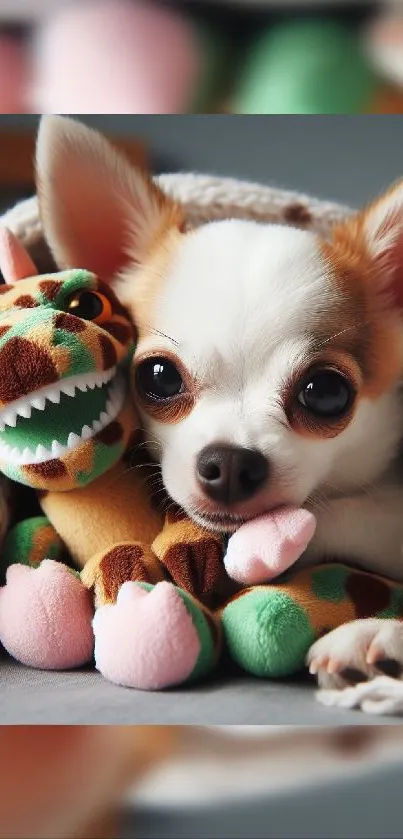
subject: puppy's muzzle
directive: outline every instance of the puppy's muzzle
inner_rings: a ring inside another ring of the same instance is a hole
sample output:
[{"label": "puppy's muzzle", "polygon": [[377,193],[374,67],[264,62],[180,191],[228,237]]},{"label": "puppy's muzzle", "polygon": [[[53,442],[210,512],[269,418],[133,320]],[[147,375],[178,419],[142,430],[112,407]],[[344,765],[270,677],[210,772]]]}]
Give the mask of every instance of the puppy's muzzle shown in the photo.
[{"label": "puppy's muzzle", "polygon": [[250,499],[259,491],[267,479],[269,471],[269,465],[267,460],[259,451],[243,448],[222,445],[218,446],[211,445],[204,448],[200,453],[197,459],[197,479],[205,495],[221,504],[230,505]]}]

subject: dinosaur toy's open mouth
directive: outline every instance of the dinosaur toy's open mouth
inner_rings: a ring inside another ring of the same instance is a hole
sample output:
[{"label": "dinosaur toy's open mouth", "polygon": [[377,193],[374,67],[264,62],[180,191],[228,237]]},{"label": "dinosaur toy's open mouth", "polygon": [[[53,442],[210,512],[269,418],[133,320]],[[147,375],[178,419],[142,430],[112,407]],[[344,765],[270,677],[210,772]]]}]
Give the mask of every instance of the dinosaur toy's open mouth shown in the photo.
[{"label": "dinosaur toy's open mouth", "polygon": [[118,368],[114,367],[107,371],[83,374],[61,380],[51,385],[44,387],[13,402],[0,412],[0,460],[11,465],[21,466],[40,463],[64,456],[97,434],[114,420],[122,408],[125,395],[124,379],[116,372]]}]

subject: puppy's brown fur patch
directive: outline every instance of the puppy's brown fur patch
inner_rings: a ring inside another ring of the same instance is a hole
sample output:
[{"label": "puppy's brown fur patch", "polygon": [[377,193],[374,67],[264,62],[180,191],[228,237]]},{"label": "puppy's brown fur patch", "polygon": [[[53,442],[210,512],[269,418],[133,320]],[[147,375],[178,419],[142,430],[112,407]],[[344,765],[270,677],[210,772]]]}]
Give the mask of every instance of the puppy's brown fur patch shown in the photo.
[{"label": "puppy's brown fur patch", "polygon": [[345,223],[335,227],[330,243],[322,243],[322,253],[330,269],[330,275],[340,296],[340,304],[336,320],[326,324],[330,334],[336,335],[328,345],[353,357],[362,371],[363,381],[360,396],[376,399],[390,389],[400,376],[402,365],[402,352],[399,343],[398,319],[396,309],[386,298],[379,275],[383,268],[369,253],[365,235],[365,224],[368,211]]},{"label": "puppy's brown fur patch", "polygon": [[[184,234],[181,229],[182,220],[180,215],[169,218],[169,226],[165,227],[153,241],[149,257],[145,264],[137,268],[132,267],[122,274],[118,285],[120,298],[131,314],[138,330],[140,340],[153,333],[152,325],[155,309],[162,295],[162,289],[179,248]],[[175,225],[170,223],[175,219]]]}]

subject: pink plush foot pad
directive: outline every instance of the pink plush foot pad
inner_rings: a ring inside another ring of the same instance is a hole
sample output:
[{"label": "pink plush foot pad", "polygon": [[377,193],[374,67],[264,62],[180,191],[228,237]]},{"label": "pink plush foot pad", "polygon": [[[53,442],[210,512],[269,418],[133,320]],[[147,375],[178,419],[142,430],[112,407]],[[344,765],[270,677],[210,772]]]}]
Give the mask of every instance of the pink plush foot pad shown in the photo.
[{"label": "pink plush foot pad", "polygon": [[224,562],[227,573],[233,579],[242,584],[251,585],[266,583],[283,573],[298,559],[307,547],[315,532],[316,522],[314,515],[307,510],[287,507],[250,521],[238,529],[230,538]]},{"label": "pink plush foot pad", "polygon": [[167,582],[158,583],[150,592],[133,582],[126,582],[120,589],[116,604],[100,607],[96,612],[93,623],[95,638],[95,657],[97,669],[109,680],[123,686],[146,690],[157,690],[184,682],[194,669],[200,650],[200,643],[195,627],[183,601],[174,585]]},{"label": "pink plush foot pad", "polygon": [[92,596],[76,576],[60,563],[45,559],[37,568],[17,564],[10,566],[7,572],[6,585],[0,589],[0,642],[13,657],[25,665],[42,669],[67,669],[83,665],[92,659],[94,640],[91,623],[93,617]]}]

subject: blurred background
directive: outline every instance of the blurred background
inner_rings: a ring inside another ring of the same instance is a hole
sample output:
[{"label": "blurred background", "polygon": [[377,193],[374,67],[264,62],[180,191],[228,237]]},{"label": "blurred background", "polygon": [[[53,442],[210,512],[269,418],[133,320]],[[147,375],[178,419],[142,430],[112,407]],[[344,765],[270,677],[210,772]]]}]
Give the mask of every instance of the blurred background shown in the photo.
[{"label": "blurred background", "polygon": [[403,113],[403,0],[258,0],[0,0],[0,113],[106,113],[110,114],[195,113],[293,114],[376,113]]},{"label": "blurred background", "polygon": [[[295,191],[358,208],[403,175],[403,115],[362,116],[359,120],[353,115],[315,116],[295,115],[234,117],[222,115],[110,115],[72,114],[80,120],[102,131],[122,148],[135,164],[148,164],[154,173],[189,171],[222,177],[226,176]],[[0,212],[12,206],[18,199],[31,196],[35,192],[33,163],[38,115],[0,115]]]}]

